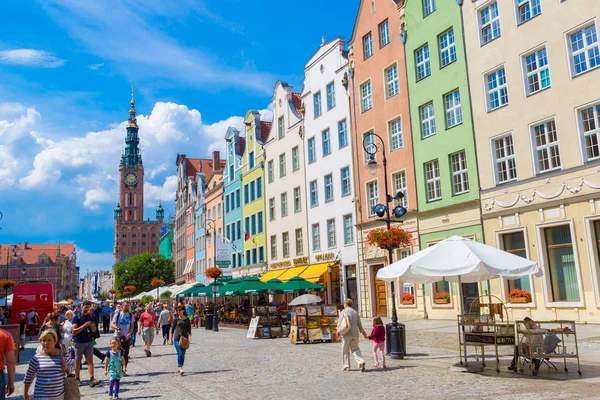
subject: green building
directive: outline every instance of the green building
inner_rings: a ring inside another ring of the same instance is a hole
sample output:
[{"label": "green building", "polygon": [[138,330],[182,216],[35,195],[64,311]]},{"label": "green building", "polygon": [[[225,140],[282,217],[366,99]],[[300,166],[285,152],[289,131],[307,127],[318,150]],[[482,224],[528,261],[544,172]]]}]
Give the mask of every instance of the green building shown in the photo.
[{"label": "green building", "polygon": [[[442,0],[408,0],[404,4],[401,38],[404,42],[410,105],[419,219],[419,243],[421,250],[453,235],[458,235],[483,241],[479,200],[479,186],[464,41],[460,6],[456,1]],[[425,286],[425,295],[430,315],[437,312],[436,318],[443,317],[446,312],[451,319],[457,307],[458,291],[456,287],[451,288],[447,281]],[[435,293],[451,291],[451,304],[437,305],[432,301]],[[469,284],[464,287],[466,301],[479,295],[480,287],[476,284]]]},{"label": "green building", "polygon": [[172,260],[173,258],[173,222],[168,222],[163,225],[160,233],[159,254],[167,259]]}]

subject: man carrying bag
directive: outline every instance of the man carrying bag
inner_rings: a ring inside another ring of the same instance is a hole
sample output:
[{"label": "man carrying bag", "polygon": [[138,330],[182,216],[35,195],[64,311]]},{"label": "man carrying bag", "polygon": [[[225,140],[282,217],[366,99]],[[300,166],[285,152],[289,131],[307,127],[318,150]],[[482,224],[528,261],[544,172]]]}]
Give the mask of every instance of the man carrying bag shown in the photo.
[{"label": "man carrying bag", "polygon": [[365,362],[362,357],[361,351],[358,344],[359,340],[359,332],[367,339],[367,335],[362,326],[360,317],[356,311],[351,307],[353,303],[351,299],[346,299],[344,302],[344,309],[339,314],[337,330],[341,335],[342,348],[343,366],[342,371],[348,371],[350,367],[350,352],[352,352],[360,370],[363,372],[365,371]]}]

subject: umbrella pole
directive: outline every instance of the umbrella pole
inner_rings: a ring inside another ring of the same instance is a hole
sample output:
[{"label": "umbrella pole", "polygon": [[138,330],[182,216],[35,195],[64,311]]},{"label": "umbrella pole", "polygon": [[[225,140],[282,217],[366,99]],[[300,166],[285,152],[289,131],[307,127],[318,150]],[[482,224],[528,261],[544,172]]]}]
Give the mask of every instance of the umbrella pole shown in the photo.
[{"label": "umbrella pole", "polygon": [[459,274],[458,278],[459,298],[459,308],[461,319],[461,331],[463,348],[463,352],[465,360],[465,366],[468,366],[467,348],[465,340],[465,334],[464,313],[463,294],[461,277]]}]

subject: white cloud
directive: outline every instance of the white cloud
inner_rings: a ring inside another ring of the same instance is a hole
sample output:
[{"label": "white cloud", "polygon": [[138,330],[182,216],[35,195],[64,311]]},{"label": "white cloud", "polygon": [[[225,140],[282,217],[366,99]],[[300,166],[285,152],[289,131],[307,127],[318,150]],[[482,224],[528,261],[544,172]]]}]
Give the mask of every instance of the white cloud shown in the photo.
[{"label": "white cloud", "polygon": [[45,51],[32,49],[16,49],[12,50],[8,50],[0,51],[0,63],[33,67],[44,68],[57,68],[62,66],[65,64],[65,60],[59,59],[53,54]]},{"label": "white cloud", "polygon": [[0,115],[10,114],[23,113],[26,109],[26,108],[23,104],[16,102],[7,102],[9,103],[4,103],[0,104]]},{"label": "white cloud", "polygon": [[88,68],[95,71],[96,70],[104,66],[104,63],[99,63],[95,64],[92,64],[88,66]]},{"label": "white cloud", "polygon": [[77,248],[77,263],[81,270],[80,277],[83,277],[88,271],[101,270],[111,270],[114,263],[114,257],[112,252],[89,252],[81,248]]},{"label": "white cloud", "polygon": [[99,203],[109,203],[114,201],[114,196],[111,196],[111,194],[103,190],[99,189],[91,189],[86,192],[85,197],[83,204],[85,207],[94,210],[99,208]]},{"label": "white cloud", "polygon": [[171,175],[166,177],[164,182],[162,186],[156,186],[148,182],[145,182],[144,187],[144,197],[145,207],[153,207],[157,205],[159,201],[170,201],[174,199],[177,187],[177,175]]}]

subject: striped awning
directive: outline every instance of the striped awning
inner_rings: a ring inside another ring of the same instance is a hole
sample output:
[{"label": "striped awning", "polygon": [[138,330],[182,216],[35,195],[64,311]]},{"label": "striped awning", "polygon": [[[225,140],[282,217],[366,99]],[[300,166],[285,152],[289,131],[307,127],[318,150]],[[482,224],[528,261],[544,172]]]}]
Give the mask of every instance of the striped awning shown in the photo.
[{"label": "striped awning", "polygon": [[188,259],[186,263],[186,267],[183,273],[184,274],[188,274],[193,272],[195,259],[193,258],[189,259]]}]

